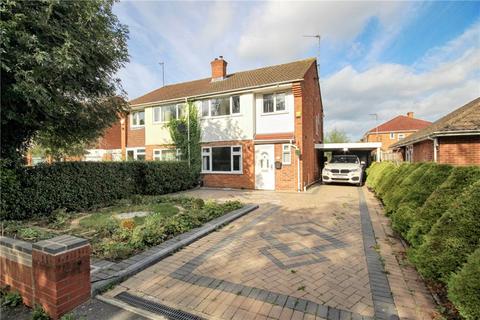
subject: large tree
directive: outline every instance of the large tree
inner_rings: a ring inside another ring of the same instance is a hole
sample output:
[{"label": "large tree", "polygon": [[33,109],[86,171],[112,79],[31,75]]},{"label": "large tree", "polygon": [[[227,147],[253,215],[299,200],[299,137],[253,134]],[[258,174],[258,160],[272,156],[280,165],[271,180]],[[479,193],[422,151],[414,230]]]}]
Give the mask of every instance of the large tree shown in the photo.
[{"label": "large tree", "polygon": [[344,131],[334,128],[328,132],[325,136],[325,143],[341,143],[350,142],[350,140],[348,136]]},{"label": "large tree", "polygon": [[4,0],[0,3],[1,61],[1,158],[18,159],[35,138],[39,136],[60,147],[82,143],[96,138],[117,119],[118,114],[128,110],[124,99],[113,98],[125,95],[115,74],[128,60],[127,40],[129,31],[112,12],[113,0],[67,1],[52,0],[26,1]]}]

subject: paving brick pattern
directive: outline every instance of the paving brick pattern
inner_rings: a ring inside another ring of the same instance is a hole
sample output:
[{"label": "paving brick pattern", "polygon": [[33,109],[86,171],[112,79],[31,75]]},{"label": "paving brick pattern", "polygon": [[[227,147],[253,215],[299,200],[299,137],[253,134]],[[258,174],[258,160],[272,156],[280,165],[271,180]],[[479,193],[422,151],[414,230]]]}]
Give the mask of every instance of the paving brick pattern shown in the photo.
[{"label": "paving brick pattern", "polygon": [[198,190],[189,194],[206,198],[214,198],[218,200],[237,199],[260,204],[260,208],[217,231],[191,244],[172,256],[167,258],[129,279],[107,294],[112,297],[123,291],[210,319],[351,319],[372,318],[377,310],[376,299],[377,295],[372,288],[365,251],[358,190],[354,187],[336,186],[322,186],[304,194],[238,191]]}]

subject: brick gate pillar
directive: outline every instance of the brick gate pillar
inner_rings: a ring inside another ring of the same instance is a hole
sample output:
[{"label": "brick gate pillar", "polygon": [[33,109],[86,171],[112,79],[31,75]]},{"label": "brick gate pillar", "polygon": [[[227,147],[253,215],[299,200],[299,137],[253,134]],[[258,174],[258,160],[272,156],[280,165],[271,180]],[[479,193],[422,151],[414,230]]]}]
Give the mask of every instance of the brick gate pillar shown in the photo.
[{"label": "brick gate pillar", "polygon": [[53,319],[57,319],[77,306],[89,299],[91,294],[90,273],[90,258],[91,248],[87,240],[67,235],[55,237],[55,238],[34,243],[32,247],[32,256],[33,278],[35,285],[35,303],[41,304],[44,309]]}]

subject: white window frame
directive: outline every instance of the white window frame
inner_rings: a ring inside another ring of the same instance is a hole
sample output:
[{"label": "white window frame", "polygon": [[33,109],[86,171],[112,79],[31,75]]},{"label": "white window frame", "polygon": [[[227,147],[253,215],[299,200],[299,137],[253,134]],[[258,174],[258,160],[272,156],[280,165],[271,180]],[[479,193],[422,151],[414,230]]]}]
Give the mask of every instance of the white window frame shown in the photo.
[{"label": "white window frame", "polygon": [[[261,114],[264,115],[279,114],[284,113],[288,113],[287,100],[287,93],[285,92],[276,92],[272,93],[266,93],[262,95],[262,99]],[[273,95],[274,101],[274,111],[270,112],[265,112],[264,109],[264,96],[266,95]],[[284,96],[284,109],[282,110],[277,110],[277,95],[281,95],[282,93]]]},{"label": "white window frame", "polygon": [[[145,126],[145,110],[137,110],[139,111],[135,111],[131,112],[130,116],[130,120],[131,128],[141,128]],[[140,113],[143,113],[143,118],[144,124],[138,124],[140,121]],[[134,117],[137,122],[137,124],[134,124]]]},{"label": "white window frame", "polygon": [[402,140],[405,139],[405,134],[403,133],[398,133],[398,140]]},{"label": "white window frame", "polygon": [[[224,145],[220,145],[218,146],[206,147],[202,147],[202,173],[225,174],[243,174],[243,147],[240,145],[230,145],[232,146]],[[231,150],[230,160],[231,166],[231,171],[213,171],[213,156],[212,148],[225,148],[230,146]],[[240,156],[239,166],[239,170],[233,170],[233,162],[234,156]],[[203,160],[204,155],[209,157],[209,166],[210,170],[205,170],[203,166],[204,163]],[[239,151],[234,151],[234,148],[239,148]]]},{"label": "white window frame", "polygon": [[390,140],[395,140],[395,134],[396,133],[390,132]]},{"label": "white window frame", "polygon": [[[161,149],[153,149],[152,158],[155,161],[165,161],[167,160],[162,160],[163,153],[164,151],[168,151],[175,150],[176,152],[176,159],[173,161],[180,161],[181,151],[180,149],[176,148],[165,148]],[[158,157],[157,159],[156,151],[157,152],[159,152]]]},{"label": "white window frame", "polygon": [[[213,99],[224,98],[226,97],[214,97],[210,99],[206,100],[200,100],[200,114],[201,118],[218,118],[236,116],[241,115],[242,111],[241,102],[241,95],[231,95],[233,96],[229,96],[230,112],[228,115],[224,115],[212,116],[211,113],[212,107],[211,109],[212,101]],[[240,108],[239,112],[233,112],[233,97],[238,97],[239,99]],[[207,100],[208,106],[208,115],[206,116],[203,115],[203,102]]]},{"label": "white window frame", "polygon": [[[291,145],[289,144],[282,144],[282,164],[285,165],[291,165],[292,158],[292,154]],[[289,154],[289,161],[285,161],[284,156],[285,154]]]},{"label": "white window frame", "polygon": [[[175,119],[179,120],[179,111],[182,106],[186,107],[185,103],[178,103],[176,104],[170,104],[159,106],[157,106],[153,108],[152,117],[152,123],[155,124],[164,124],[168,122],[163,119],[161,108],[175,106]],[[160,114],[159,115],[160,120],[155,120],[155,114],[156,110],[159,110]]]},{"label": "white window frame", "polygon": [[[126,156],[128,161],[128,151],[133,151],[134,153],[134,161],[138,161],[138,155],[144,155],[146,158],[146,152],[145,148],[126,148]],[[139,150],[144,150],[141,152],[139,152]]]}]

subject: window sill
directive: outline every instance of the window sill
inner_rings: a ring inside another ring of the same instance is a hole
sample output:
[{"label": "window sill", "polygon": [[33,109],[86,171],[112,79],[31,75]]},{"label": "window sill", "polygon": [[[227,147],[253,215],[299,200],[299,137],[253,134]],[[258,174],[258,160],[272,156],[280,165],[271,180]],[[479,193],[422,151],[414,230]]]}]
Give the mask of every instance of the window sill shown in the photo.
[{"label": "window sill", "polygon": [[229,171],[231,172],[221,171],[201,171],[201,174],[219,174],[236,175],[243,175],[243,171],[239,172],[235,172]]},{"label": "window sill", "polygon": [[141,125],[139,126],[132,126],[131,125],[130,130],[136,130],[145,128],[145,125]]},{"label": "window sill", "polygon": [[215,116],[201,117],[201,120],[207,120],[211,119],[213,120],[218,119],[231,118],[236,117],[240,117],[244,115],[240,113],[238,114],[225,115],[219,116]]},{"label": "window sill", "polygon": [[281,111],[279,112],[273,112],[265,113],[263,112],[259,115],[263,116],[267,116],[278,115],[287,114],[290,112],[288,111]]}]

